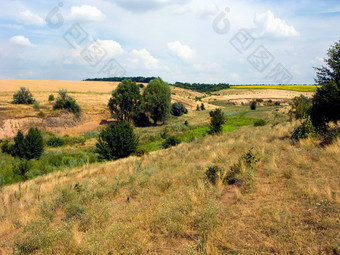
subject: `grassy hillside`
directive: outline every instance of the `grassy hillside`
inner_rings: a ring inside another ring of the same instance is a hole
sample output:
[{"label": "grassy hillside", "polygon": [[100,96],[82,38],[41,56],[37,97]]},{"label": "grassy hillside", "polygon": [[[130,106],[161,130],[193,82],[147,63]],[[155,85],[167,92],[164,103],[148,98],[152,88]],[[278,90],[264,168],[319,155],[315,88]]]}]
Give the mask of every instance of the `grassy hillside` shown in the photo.
[{"label": "grassy hillside", "polygon": [[[288,138],[296,123],[282,122],[281,124],[258,127],[244,127],[236,131],[218,136],[209,136],[165,150],[156,151],[140,158],[132,157],[108,163],[88,166],[64,172],[58,172],[23,183],[4,187],[1,193],[0,222],[0,248],[3,253],[21,253],[46,254],[199,254],[331,254],[339,251],[340,176],[338,167],[340,163],[340,141],[323,149],[313,140],[305,140],[294,144]],[[241,155],[251,149],[259,161],[253,170],[243,165],[235,185],[210,184],[205,175],[206,167],[217,165],[227,170],[238,161]]]}]

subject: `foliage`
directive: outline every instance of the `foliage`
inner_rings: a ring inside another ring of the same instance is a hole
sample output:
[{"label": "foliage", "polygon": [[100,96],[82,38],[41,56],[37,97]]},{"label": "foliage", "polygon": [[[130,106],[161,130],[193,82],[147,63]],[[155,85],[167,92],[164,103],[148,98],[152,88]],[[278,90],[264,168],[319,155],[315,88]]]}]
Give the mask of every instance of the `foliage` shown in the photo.
[{"label": "foliage", "polygon": [[196,107],[196,111],[200,111],[200,106],[198,104]]},{"label": "foliage", "polygon": [[205,172],[205,174],[211,184],[212,183],[214,185],[216,184],[218,180],[222,180],[224,172],[224,170],[216,165],[210,167],[209,166]]},{"label": "foliage", "polygon": [[19,91],[18,91],[13,95],[13,99],[12,104],[23,104],[27,105],[29,104],[33,104],[35,101],[33,97],[31,92],[27,88],[23,87],[21,87]]},{"label": "foliage", "polygon": [[46,144],[51,147],[55,147],[54,148],[63,146],[65,144],[63,139],[59,137],[53,136],[55,137],[51,137],[47,140]]},{"label": "foliage", "polygon": [[40,105],[38,101],[34,101],[33,107],[35,111],[36,109],[37,111],[40,110]]},{"label": "foliage", "polygon": [[140,157],[149,153],[148,152],[146,149],[142,148],[137,148],[136,152],[135,153],[137,157]]},{"label": "foliage", "polygon": [[27,174],[31,169],[32,167],[32,165],[30,161],[26,159],[20,159],[19,161],[13,164],[13,173],[20,176],[23,180],[27,180],[28,179]]},{"label": "foliage", "polygon": [[226,119],[224,114],[221,109],[217,109],[213,111],[210,111],[210,113],[209,113],[211,118],[209,134],[218,134],[222,132],[222,126],[226,121]]},{"label": "foliage", "polygon": [[294,115],[296,119],[301,119],[306,117],[306,115],[309,115],[309,110],[310,112],[312,100],[307,97],[303,95],[301,95],[298,97],[293,98],[292,103],[292,108],[289,112],[290,116]]},{"label": "foliage", "polygon": [[205,106],[203,102],[200,107],[200,108],[203,112],[205,110]]},{"label": "foliage", "polygon": [[327,125],[328,122],[333,121],[335,124],[340,118],[340,80],[336,82],[332,81],[318,89],[316,93],[313,98],[312,107],[310,111],[312,121],[314,126],[319,127],[323,127],[321,126]]},{"label": "foliage", "polygon": [[56,110],[65,109],[68,111],[73,113],[78,116],[80,114],[81,110],[80,106],[76,103],[76,100],[71,97],[67,95],[67,90],[59,90],[59,95],[56,100],[56,101],[53,106],[53,109]]},{"label": "foliage", "polygon": [[255,121],[254,124],[255,127],[261,126],[265,126],[266,125],[266,121],[263,120],[263,119],[259,119]]},{"label": "foliage", "polygon": [[55,98],[53,94],[50,94],[48,98],[49,103],[50,102],[55,100]]},{"label": "foliage", "polygon": [[280,101],[276,101],[275,104],[276,106],[280,106],[281,102],[280,104]]},{"label": "foliage", "polygon": [[158,121],[164,122],[168,117],[170,113],[171,101],[171,91],[169,85],[162,80],[162,79],[158,77],[150,82],[148,86],[144,89],[143,97],[145,104],[145,111],[150,114],[150,116],[153,120],[155,125]]},{"label": "foliage", "polygon": [[252,110],[256,110],[257,104],[257,102],[256,101],[252,101],[250,104],[250,109]]},{"label": "foliage", "polygon": [[173,86],[177,87],[191,90],[196,91],[202,93],[214,92],[230,88],[230,85],[225,83],[214,84],[210,84],[190,83],[177,82],[174,84],[170,84]]},{"label": "foliage", "polygon": [[329,48],[327,54],[328,58],[323,59],[325,60],[326,66],[327,67],[323,66],[320,68],[315,68],[317,77],[314,81],[318,84],[323,85],[329,84],[330,81],[334,81],[336,82],[340,81],[340,39],[339,42],[335,42],[335,44]]},{"label": "foliage", "polygon": [[175,116],[180,116],[184,114],[187,114],[188,112],[188,110],[187,110],[182,102],[176,102],[172,104],[171,109],[171,114]]},{"label": "foliage", "polygon": [[291,139],[295,140],[304,139],[315,135],[316,132],[315,127],[314,127],[310,118],[311,117],[307,115],[306,119],[304,120],[300,126],[295,129],[291,137]]},{"label": "foliage", "polygon": [[112,96],[109,101],[108,106],[111,113],[113,117],[121,121],[127,121],[131,120],[134,109],[136,109],[140,103],[141,96],[140,93],[140,89],[138,85],[134,82],[130,80],[123,80],[113,92],[112,90]]},{"label": "foliage", "polygon": [[165,141],[162,143],[162,147],[165,149],[170,147],[175,146],[181,143],[181,139],[177,137],[173,136],[168,136],[170,137],[167,137]]},{"label": "foliage", "polygon": [[312,85],[247,85],[245,86],[231,86],[231,89],[272,89],[287,90],[291,91],[310,92],[314,92],[317,90],[318,86]]},{"label": "foliage", "polygon": [[25,154],[25,158],[29,160],[32,159],[39,159],[42,154],[44,150],[43,145],[43,140],[42,136],[40,132],[37,128],[33,128],[33,127],[29,129],[28,133],[25,137],[24,142]]},{"label": "foliage", "polygon": [[97,78],[87,79],[84,81],[108,81],[117,82],[121,82],[125,80],[130,80],[137,83],[148,83],[153,80],[157,78],[155,77],[143,77],[139,76],[137,77],[117,77],[101,78]]},{"label": "foliage", "polygon": [[133,129],[129,123],[121,122],[123,123],[114,124],[112,123],[108,126],[99,134],[98,141],[96,145],[96,151],[103,159],[112,160],[126,157],[135,152],[137,148],[138,142],[138,137],[133,133]]}]

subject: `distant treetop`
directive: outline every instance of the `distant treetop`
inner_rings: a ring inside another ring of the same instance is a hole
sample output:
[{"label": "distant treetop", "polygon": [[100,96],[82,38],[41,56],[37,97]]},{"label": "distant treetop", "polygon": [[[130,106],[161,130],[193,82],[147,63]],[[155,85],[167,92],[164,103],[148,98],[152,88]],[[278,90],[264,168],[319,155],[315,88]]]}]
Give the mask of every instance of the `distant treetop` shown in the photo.
[{"label": "distant treetop", "polygon": [[87,81],[107,81],[118,82],[122,82],[124,80],[130,80],[137,83],[148,83],[152,80],[157,78],[155,77],[145,77],[139,76],[137,77],[117,77],[99,78],[91,78],[84,80]]}]

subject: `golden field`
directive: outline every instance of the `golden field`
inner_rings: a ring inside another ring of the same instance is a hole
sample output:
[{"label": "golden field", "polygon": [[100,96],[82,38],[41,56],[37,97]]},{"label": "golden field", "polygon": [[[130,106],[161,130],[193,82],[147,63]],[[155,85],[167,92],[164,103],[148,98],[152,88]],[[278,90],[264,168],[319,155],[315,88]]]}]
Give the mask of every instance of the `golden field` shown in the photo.
[{"label": "golden field", "polygon": [[317,88],[321,86],[313,85],[252,85],[243,85],[241,86],[231,86],[232,89],[272,89],[287,90],[291,91],[308,92],[316,92]]}]

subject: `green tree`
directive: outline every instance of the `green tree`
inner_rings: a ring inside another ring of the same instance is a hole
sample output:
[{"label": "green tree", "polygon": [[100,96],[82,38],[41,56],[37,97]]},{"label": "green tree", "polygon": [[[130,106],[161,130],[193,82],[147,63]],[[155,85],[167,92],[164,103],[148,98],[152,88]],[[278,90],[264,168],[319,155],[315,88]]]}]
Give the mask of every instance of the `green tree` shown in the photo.
[{"label": "green tree", "polygon": [[196,107],[196,111],[200,111],[200,106],[198,104]]},{"label": "green tree", "polygon": [[200,107],[200,108],[203,112],[205,110],[205,106],[203,102]]},{"label": "green tree", "polygon": [[171,105],[171,114],[175,116],[180,116],[184,114],[188,113],[188,110],[187,110],[182,102],[176,102]]},{"label": "green tree", "polygon": [[19,91],[18,91],[13,95],[13,99],[12,104],[24,104],[28,105],[29,104],[33,104],[35,101],[33,97],[31,92],[27,88],[23,87],[21,87]]},{"label": "green tree", "polygon": [[113,117],[121,121],[130,121],[133,116],[133,111],[137,108],[140,103],[141,98],[140,91],[140,87],[134,82],[130,80],[123,80],[113,92],[112,90],[112,96],[109,101],[108,106]]},{"label": "green tree", "polygon": [[14,157],[24,158],[25,156],[25,149],[24,140],[24,136],[21,130],[20,129],[17,133],[16,137],[14,137],[14,145],[10,146],[9,150],[10,154]]},{"label": "green tree", "polygon": [[209,134],[218,134],[222,132],[222,126],[226,121],[225,115],[224,114],[221,109],[217,109],[213,111],[210,111],[210,114],[209,112],[211,119]]},{"label": "green tree", "polygon": [[39,159],[42,154],[44,150],[43,145],[43,139],[41,134],[39,130],[36,128],[31,127],[28,132],[24,139],[25,154],[25,158],[29,160],[32,159]]},{"label": "green tree", "polygon": [[303,95],[302,95],[298,97],[294,97],[292,101],[292,108],[289,112],[290,115],[294,115],[296,119],[300,119],[304,118],[309,114],[312,104],[312,99],[309,98]]},{"label": "green tree", "polygon": [[145,108],[146,112],[150,114],[150,116],[153,120],[155,125],[157,124],[157,121],[165,122],[168,117],[170,113],[171,103],[171,91],[169,85],[160,78],[159,77],[149,82],[151,83],[147,86],[144,91],[143,96],[145,103]]},{"label": "green tree", "polygon": [[316,73],[317,78],[315,78],[315,82],[320,85],[324,85],[330,83],[328,82],[333,81],[338,82],[340,79],[340,39],[339,42],[337,42],[332,46],[329,48],[327,53],[328,57],[324,59],[326,66],[327,67],[323,66],[321,68],[315,67]]},{"label": "green tree", "polygon": [[129,156],[132,153],[136,151],[138,144],[138,137],[134,133],[132,128],[128,122],[122,122],[117,124],[112,123],[103,130],[100,134],[97,141],[96,147],[96,151],[103,159],[112,160]]}]

